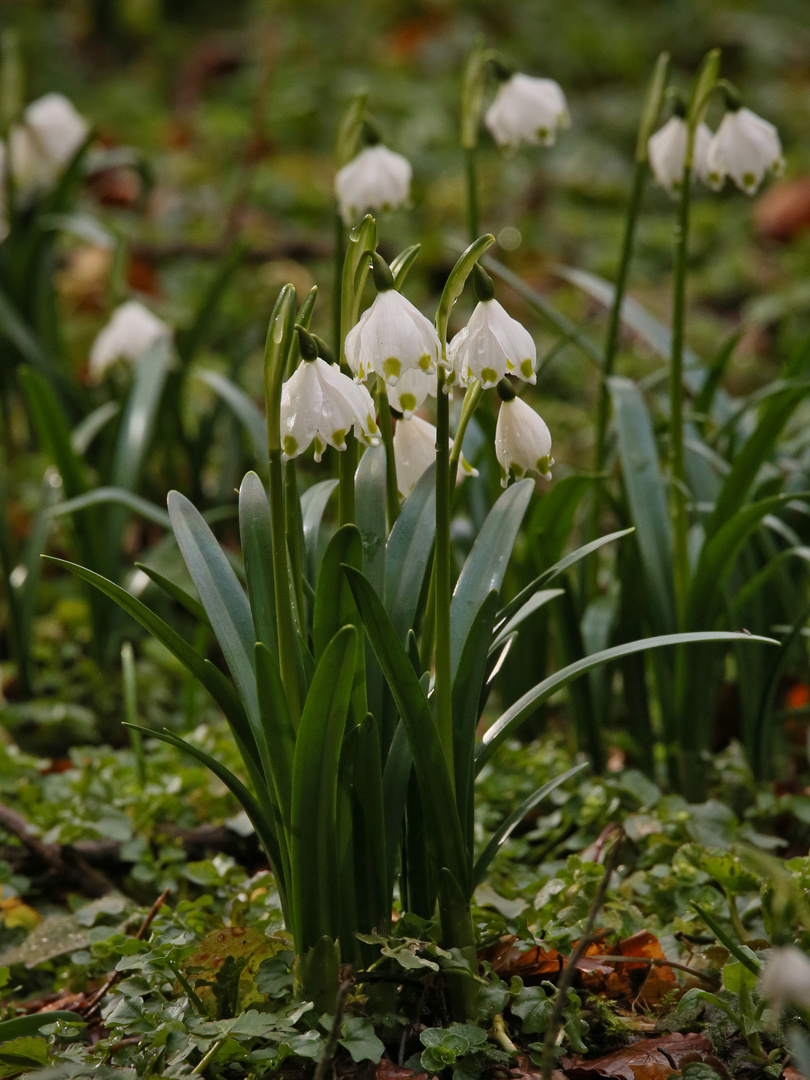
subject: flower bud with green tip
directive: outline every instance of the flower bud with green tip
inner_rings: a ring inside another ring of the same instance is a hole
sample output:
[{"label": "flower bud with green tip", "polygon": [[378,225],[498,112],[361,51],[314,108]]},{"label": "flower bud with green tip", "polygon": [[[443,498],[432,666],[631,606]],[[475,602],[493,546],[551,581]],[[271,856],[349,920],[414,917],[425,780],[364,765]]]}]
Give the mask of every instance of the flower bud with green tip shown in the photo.
[{"label": "flower bud with green tip", "polygon": [[501,473],[501,485],[506,488],[511,472],[517,478],[521,478],[528,472],[534,472],[547,479],[551,479],[550,469],[554,462],[551,452],[551,437],[547,425],[532,408],[515,396],[514,390],[508,380],[504,379],[498,385],[498,393],[502,401],[496,426],[495,441],[495,450]]}]

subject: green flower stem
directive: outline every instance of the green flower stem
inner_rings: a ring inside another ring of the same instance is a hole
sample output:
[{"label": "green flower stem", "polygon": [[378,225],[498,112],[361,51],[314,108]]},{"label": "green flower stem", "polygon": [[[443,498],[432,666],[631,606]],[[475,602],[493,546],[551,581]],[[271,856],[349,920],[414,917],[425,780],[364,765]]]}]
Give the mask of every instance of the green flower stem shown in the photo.
[{"label": "green flower stem", "polygon": [[683,364],[685,313],[685,296],[687,269],[691,174],[691,146],[687,152],[679,203],[678,218],[675,234],[675,252],[672,343],[669,379],[670,414],[670,499],[673,528],[674,560],[674,589],[679,628],[683,628],[689,584],[688,529],[684,451],[683,408]]},{"label": "green flower stem", "polygon": [[265,397],[269,467],[269,495],[275,600],[280,671],[293,722],[297,726],[301,715],[298,683],[297,636],[293,612],[293,600],[290,588],[290,570],[287,552],[284,474],[282,459],[280,410],[282,381],[287,359],[295,333],[296,296],[294,287],[287,285],[282,289],[271,317],[265,349]]},{"label": "green flower stem", "polygon": [[283,469],[285,492],[285,526],[290,565],[291,585],[295,592],[295,601],[300,619],[303,619],[304,606],[303,585],[303,568],[301,550],[301,538],[302,528],[300,502],[297,481],[297,471],[294,461],[289,461]]},{"label": "green flower stem", "polygon": [[343,280],[344,248],[345,244],[344,225],[339,212],[336,207],[334,218],[333,286],[332,307],[333,348],[336,356],[341,356],[342,352],[341,323]]},{"label": "green flower stem", "polygon": [[378,377],[377,382],[376,395],[378,416],[382,439],[386,455],[386,502],[389,530],[392,528],[400,512],[400,505],[396,462],[393,443],[393,424],[387,392],[384,381]]},{"label": "green flower stem", "polygon": [[449,474],[452,485],[457,474],[458,464],[461,457],[463,441],[466,430],[483,396],[484,392],[482,385],[476,380],[465,394],[460,416],[449,457]]},{"label": "green flower stem", "polygon": [[[596,472],[602,472],[605,464],[606,437],[610,402],[607,381],[613,373],[620,335],[621,323],[621,314],[629,268],[632,255],[635,231],[640,209],[645,180],[648,172],[648,161],[637,159],[626,219],[620,261],[606,335],[601,386],[598,406],[594,466]],[[592,534],[596,536],[596,531],[592,528]]]},{"label": "green flower stem", "polygon": [[477,146],[464,147],[467,203],[468,233],[470,242],[474,241],[479,235],[479,196],[477,166]]},{"label": "green flower stem", "polygon": [[451,568],[450,535],[450,517],[451,509],[449,429],[449,396],[444,392],[445,372],[441,367],[437,374],[436,496],[436,532],[434,565],[435,581],[435,684],[437,725],[450,777],[454,778],[452,698],[450,642]]}]

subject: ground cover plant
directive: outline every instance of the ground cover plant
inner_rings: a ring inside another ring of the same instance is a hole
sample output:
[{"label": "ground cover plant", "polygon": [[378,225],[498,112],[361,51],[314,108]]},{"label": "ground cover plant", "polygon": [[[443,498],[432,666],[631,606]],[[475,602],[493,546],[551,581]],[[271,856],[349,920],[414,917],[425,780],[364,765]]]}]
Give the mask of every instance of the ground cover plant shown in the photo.
[{"label": "ground cover plant", "polygon": [[[3,37],[0,327],[3,349],[3,673],[0,850],[0,1068],[5,1076],[538,1075],[810,1075],[807,913],[806,415],[808,330],[801,289],[803,181],[769,178],[802,171],[801,107],[784,107],[802,74],[801,23],[788,5],[764,19],[743,4],[686,32],[686,13],[642,13],[626,38],[588,40],[592,10],[546,11],[568,49],[548,54],[516,31],[528,8],[487,15],[467,6],[374,19],[335,57],[342,8],[325,4],[316,28],[301,36],[295,12],[273,18],[248,4],[203,40],[222,12],[122,3],[59,16],[29,4]],[[167,58],[186,58],[160,161],[154,150],[158,71]],[[626,147],[584,175],[582,156],[600,145],[594,118]],[[784,247],[753,246],[747,199],[758,192],[757,227]],[[43,30],[77,47],[37,63]],[[114,73],[139,67],[146,95],[139,105]],[[100,75],[97,101],[81,89],[89,71]],[[616,27],[631,27],[621,5],[609,4]]]}]

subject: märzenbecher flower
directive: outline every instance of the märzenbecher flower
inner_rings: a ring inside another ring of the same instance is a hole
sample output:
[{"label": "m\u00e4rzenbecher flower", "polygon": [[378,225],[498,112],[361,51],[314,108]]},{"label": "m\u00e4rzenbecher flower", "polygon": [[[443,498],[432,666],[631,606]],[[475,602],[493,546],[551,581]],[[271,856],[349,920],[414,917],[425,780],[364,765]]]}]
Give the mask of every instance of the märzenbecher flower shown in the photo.
[{"label": "m\u00e4rzenbecher flower", "polygon": [[717,190],[721,189],[728,175],[745,194],[754,195],[767,172],[777,176],[783,170],[784,164],[779,136],[775,126],[744,107],[734,108],[730,106],[708,148],[707,154],[710,185]]},{"label": "m\u00e4rzenbecher flower", "polygon": [[511,473],[517,478],[521,478],[528,472],[535,472],[547,479],[551,478],[550,468],[553,464],[551,453],[551,438],[549,430],[542,418],[527,404],[515,396],[506,379],[497,387],[502,400],[496,426],[495,441],[496,457],[500,466],[502,487],[506,487]]},{"label": "m\u00e4rzenbecher flower", "polygon": [[474,270],[475,291],[479,301],[467,325],[454,336],[447,349],[447,358],[453,369],[453,380],[466,387],[473,378],[479,380],[485,390],[496,386],[508,372],[532,384],[536,384],[536,346],[530,333],[518,322],[511,317],[494,297],[493,282],[477,263]]},{"label": "m\u00e4rzenbecher flower", "polygon": [[390,211],[409,201],[412,167],[406,158],[381,144],[377,144],[364,149],[338,171],[335,180],[335,191],[341,216],[347,225],[353,225],[367,212]]},{"label": "m\u00e4rzenbecher flower", "polygon": [[559,84],[552,79],[538,78],[517,72],[501,84],[492,103],[485,113],[484,121],[494,140],[501,146],[516,146],[524,143],[532,145],[551,145],[555,142],[557,129],[570,126],[570,117],[565,96]]},{"label": "m\u00e4rzenbecher flower", "polygon": [[347,362],[359,380],[363,381],[375,372],[393,387],[407,371],[416,369],[424,373],[434,372],[439,361],[441,347],[435,327],[416,307],[394,288],[390,271],[376,252],[372,254],[375,280],[379,292],[372,304],[345,337],[345,354]]},{"label": "m\u00e4rzenbecher flower", "polygon": [[[657,182],[672,198],[677,198],[682,186],[688,134],[688,126],[686,120],[680,115],[675,114],[648,141],[647,148],[650,167]],[[696,129],[693,151],[693,171],[705,184],[709,184],[708,149],[713,135],[705,123],[700,123]]]},{"label": "m\u00e4rzenbecher flower", "polygon": [[342,373],[337,365],[330,365],[317,355],[317,348],[311,336],[299,329],[303,361],[282,388],[281,416],[282,460],[286,461],[301,454],[314,442],[315,460],[319,462],[327,444],[338,450],[346,450],[346,436],[352,428],[358,440],[370,445],[378,444],[380,433],[376,421],[373,401],[367,389]]}]

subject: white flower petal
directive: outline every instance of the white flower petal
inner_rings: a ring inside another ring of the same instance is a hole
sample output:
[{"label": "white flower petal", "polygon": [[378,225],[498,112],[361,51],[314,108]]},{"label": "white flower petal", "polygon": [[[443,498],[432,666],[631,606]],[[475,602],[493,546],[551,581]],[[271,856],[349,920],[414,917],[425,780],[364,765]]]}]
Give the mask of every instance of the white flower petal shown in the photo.
[{"label": "white flower petal", "polygon": [[121,358],[135,364],[155,341],[162,337],[171,335],[170,327],[137,301],[127,301],[116,309],[106,325],[98,334],[91,347],[89,359],[89,376],[92,382],[100,380],[111,366]]},{"label": "white flower petal", "polygon": [[315,441],[315,460],[319,461],[327,444],[338,450],[346,450],[346,435],[352,430],[359,439],[368,444],[376,444],[379,440],[379,432],[374,415],[374,405],[368,391],[341,372],[338,366],[327,364],[321,357],[303,362],[282,388],[281,406],[282,456],[285,461],[302,453]]},{"label": "white flower petal", "polygon": [[[673,197],[677,197],[682,184],[688,132],[687,122],[681,117],[673,115],[648,141],[648,154],[650,167],[657,182]],[[710,129],[702,122],[696,130],[693,151],[693,172],[706,184],[709,180],[708,151],[712,138]]]},{"label": "white flower petal", "polygon": [[810,957],[795,945],[772,949],[765,962],[758,986],[759,992],[775,1011],[780,1011],[789,1005],[796,1005],[805,1009],[810,1008]]},{"label": "white flower petal", "polygon": [[410,420],[415,411],[422,406],[428,396],[435,397],[437,393],[437,381],[435,373],[425,373],[416,367],[405,372],[395,386],[388,386],[387,390],[390,406],[403,414],[405,420]]},{"label": "white flower petal", "polygon": [[408,370],[416,368],[428,373],[434,371],[439,360],[440,344],[434,327],[404,296],[393,288],[378,294],[374,301],[346,337],[345,350],[348,365],[359,378],[366,378],[373,370],[389,384],[393,387]]},{"label": "white flower petal", "polygon": [[471,378],[478,379],[485,389],[493,387],[509,372],[531,383],[536,383],[536,347],[531,336],[523,326],[510,317],[497,300],[479,301],[466,327],[455,336],[449,345],[447,354],[457,378],[462,385],[467,385]]},{"label": "white flower petal", "polygon": [[[435,460],[436,426],[414,415],[411,419],[397,421],[393,441],[397,472],[397,482],[400,496],[404,499],[408,497],[416,484],[425,471]],[[477,476],[479,472],[466,461],[462,455],[459,462],[456,479],[457,484],[466,476]],[[449,444],[452,449],[452,439]]]}]

